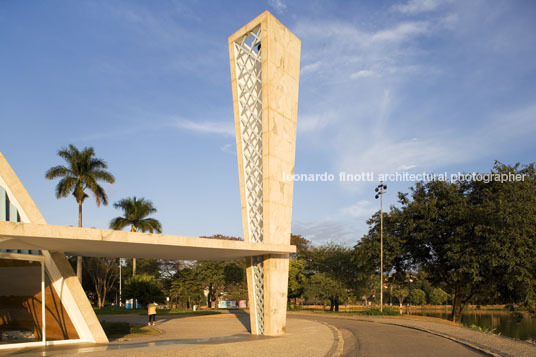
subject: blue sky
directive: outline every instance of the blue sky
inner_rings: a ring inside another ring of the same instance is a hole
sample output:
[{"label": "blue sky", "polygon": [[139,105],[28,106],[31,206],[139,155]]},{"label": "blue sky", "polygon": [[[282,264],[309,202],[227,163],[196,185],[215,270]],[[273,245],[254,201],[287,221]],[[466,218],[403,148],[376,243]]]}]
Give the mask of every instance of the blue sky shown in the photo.
[{"label": "blue sky", "polygon": [[[56,200],[53,192],[55,183],[44,179],[46,169],[61,162],[55,151],[71,142],[79,147],[93,146],[98,156],[107,161],[118,182],[106,187],[111,203],[132,194],[153,200],[165,233],[192,236],[216,234],[242,235],[227,37],[267,8],[302,40],[296,167],[296,173],[327,173],[372,171],[378,174],[398,171],[421,172],[489,171],[494,161],[529,163],[535,161],[536,97],[536,4],[532,1],[464,1],[432,0],[376,1],[149,1],[0,1],[0,151],[6,156],[50,224],[77,225],[77,211],[74,199]],[[379,206],[372,191],[377,182],[345,183],[335,182],[295,182],[293,230],[318,243],[329,241],[352,245],[366,232],[366,220]],[[105,227],[119,212],[111,206],[98,208],[89,199],[84,208],[84,226]],[[411,182],[387,183],[386,204],[396,204],[396,191],[407,192]]]}]

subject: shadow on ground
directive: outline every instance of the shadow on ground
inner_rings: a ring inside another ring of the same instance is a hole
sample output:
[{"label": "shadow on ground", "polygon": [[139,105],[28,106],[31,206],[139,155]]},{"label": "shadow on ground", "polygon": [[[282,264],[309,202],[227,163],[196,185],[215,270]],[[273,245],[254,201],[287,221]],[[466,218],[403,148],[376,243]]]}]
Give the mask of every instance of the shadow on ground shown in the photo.
[{"label": "shadow on ground", "polygon": [[245,328],[247,331],[251,333],[250,318],[249,314],[242,310],[229,310],[228,312],[231,314],[235,315],[235,316]]}]

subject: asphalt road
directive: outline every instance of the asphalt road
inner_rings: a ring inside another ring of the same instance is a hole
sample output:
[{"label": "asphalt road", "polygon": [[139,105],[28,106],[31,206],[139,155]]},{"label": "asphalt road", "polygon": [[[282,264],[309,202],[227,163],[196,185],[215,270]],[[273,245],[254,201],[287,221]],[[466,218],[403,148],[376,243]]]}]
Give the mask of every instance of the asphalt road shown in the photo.
[{"label": "asphalt road", "polygon": [[346,319],[317,316],[310,316],[300,315],[299,318],[308,319],[327,323],[336,327],[341,331],[344,341],[344,345],[343,356],[357,356],[361,357],[370,356],[451,356],[482,356],[484,355],[463,345],[445,338],[410,328],[379,323]]}]

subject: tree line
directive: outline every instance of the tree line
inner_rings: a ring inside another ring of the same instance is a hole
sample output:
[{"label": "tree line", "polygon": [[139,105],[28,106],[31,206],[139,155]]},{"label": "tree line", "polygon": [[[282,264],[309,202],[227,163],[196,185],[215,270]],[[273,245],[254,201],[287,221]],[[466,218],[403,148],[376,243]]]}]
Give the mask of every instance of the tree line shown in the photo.
[{"label": "tree line", "polygon": [[[406,193],[398,193],[398,205],[393,205],[384,215],[384,272],[385,301],[410,302],[415,304],[444,302],[448,299],[452,304],[452,320],[459,321],[467,304],[507,304],[514,308],[523,307],[532,312],[536,311],[536,181],[534,165],[506,165],[496,161],[490,174],[522,175],[524,180],[503,182],[470,180],[418,182]],[[377,298],[379,292],[380,250],[380,212],[376,212],[368,221],[369,230],[352,249],[333,244],[303,249],[290,263],[289,296],[329,301],[332,310],[337,310],[340,303],[361,298]]]},{"label": "tree line", "polygon": [[[406,193],[398,193],[398,203],[383,214],[384,248],[384,301],[397,304],[452,304],[452,320],[459,321],[463,310],[469,304],[501,303],[536,311],[536,178],[534,165],[507,165],[496,162],[490,174],[522,175],[524,180],[508,182],[467,180],[418,182]],[[328,303],[330,310],[338,311],[341,303],[379,301],[380,213],[376,211],[368,221],[369,230],[352,248],[333,243],[315,246],[303,236],[291,235],[291,244],[297,245],[297,253],[290,256],[288,296],[291,305],[301,301]],[[238,300],[247,299],[246,267],[243,260],[220,262],[169,261],[148,259],[133,260],[122,266],[127,276],[133,275],[125,283],[123,298],[137,298],[142,304],[153,300],[162,301],[168,296],[172,304],[185,308],[195,305],[209,305],[219,299]],[[95,157],[93,148],[79,149],[72,145],[57,152],[66,164],[53,167],[45,174],[48,179],[60,179],[56,187],[56,198],[73,196],[78,203],[79,223],[82,227],[82,206],[89,193],[95,197],[97,205],[108,203],[107,194],[98,182],[114,183],[116,179],[108,172],[106,162]],[[89,297],[100,307],[118,298],[117,284],[120,260],[116,258],[84,258],[84,273],[79,257],[77,272]],[[163,231],[159,221],[150,217],[156,210],[151,201],[133,196],[116,202],[114,206],[123,211],[123,215],[110,220],[110,228],[153,233]],[[215,234],[212,239],[240,239]]]}]

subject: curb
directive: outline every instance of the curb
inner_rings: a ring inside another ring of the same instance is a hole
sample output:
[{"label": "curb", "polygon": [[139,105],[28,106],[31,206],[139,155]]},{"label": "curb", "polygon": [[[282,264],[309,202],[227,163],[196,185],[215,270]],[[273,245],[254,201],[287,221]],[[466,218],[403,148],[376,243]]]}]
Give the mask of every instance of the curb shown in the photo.
[{"label": "curb", "polygon": [[[496,353],[490,350],[478,345],[473,344],[473,343],[458,339],[449,335],[444,334],[417,327],[410,326],[399,324],[386,322],[382,322],[372,321],[379,323],[387,325],[397,326],[406,328],[420,331],[450,340],[457,343],[464,345],[470,348],[483,353],[490,356],[495,357],[501,357],[505,355]],[[368,321],[366,320],[359,320],[362,321]]]},{"label": "curb", "polygon": [[332,332],[334,336],[334,342],[332,346],[326,355],[327,356],[341,357],[343,354],[344,344],[344,340],[342,334],[339,329],[332,325],[324,322],[318,321],[315,322],[320,323],[326,325]]}]

